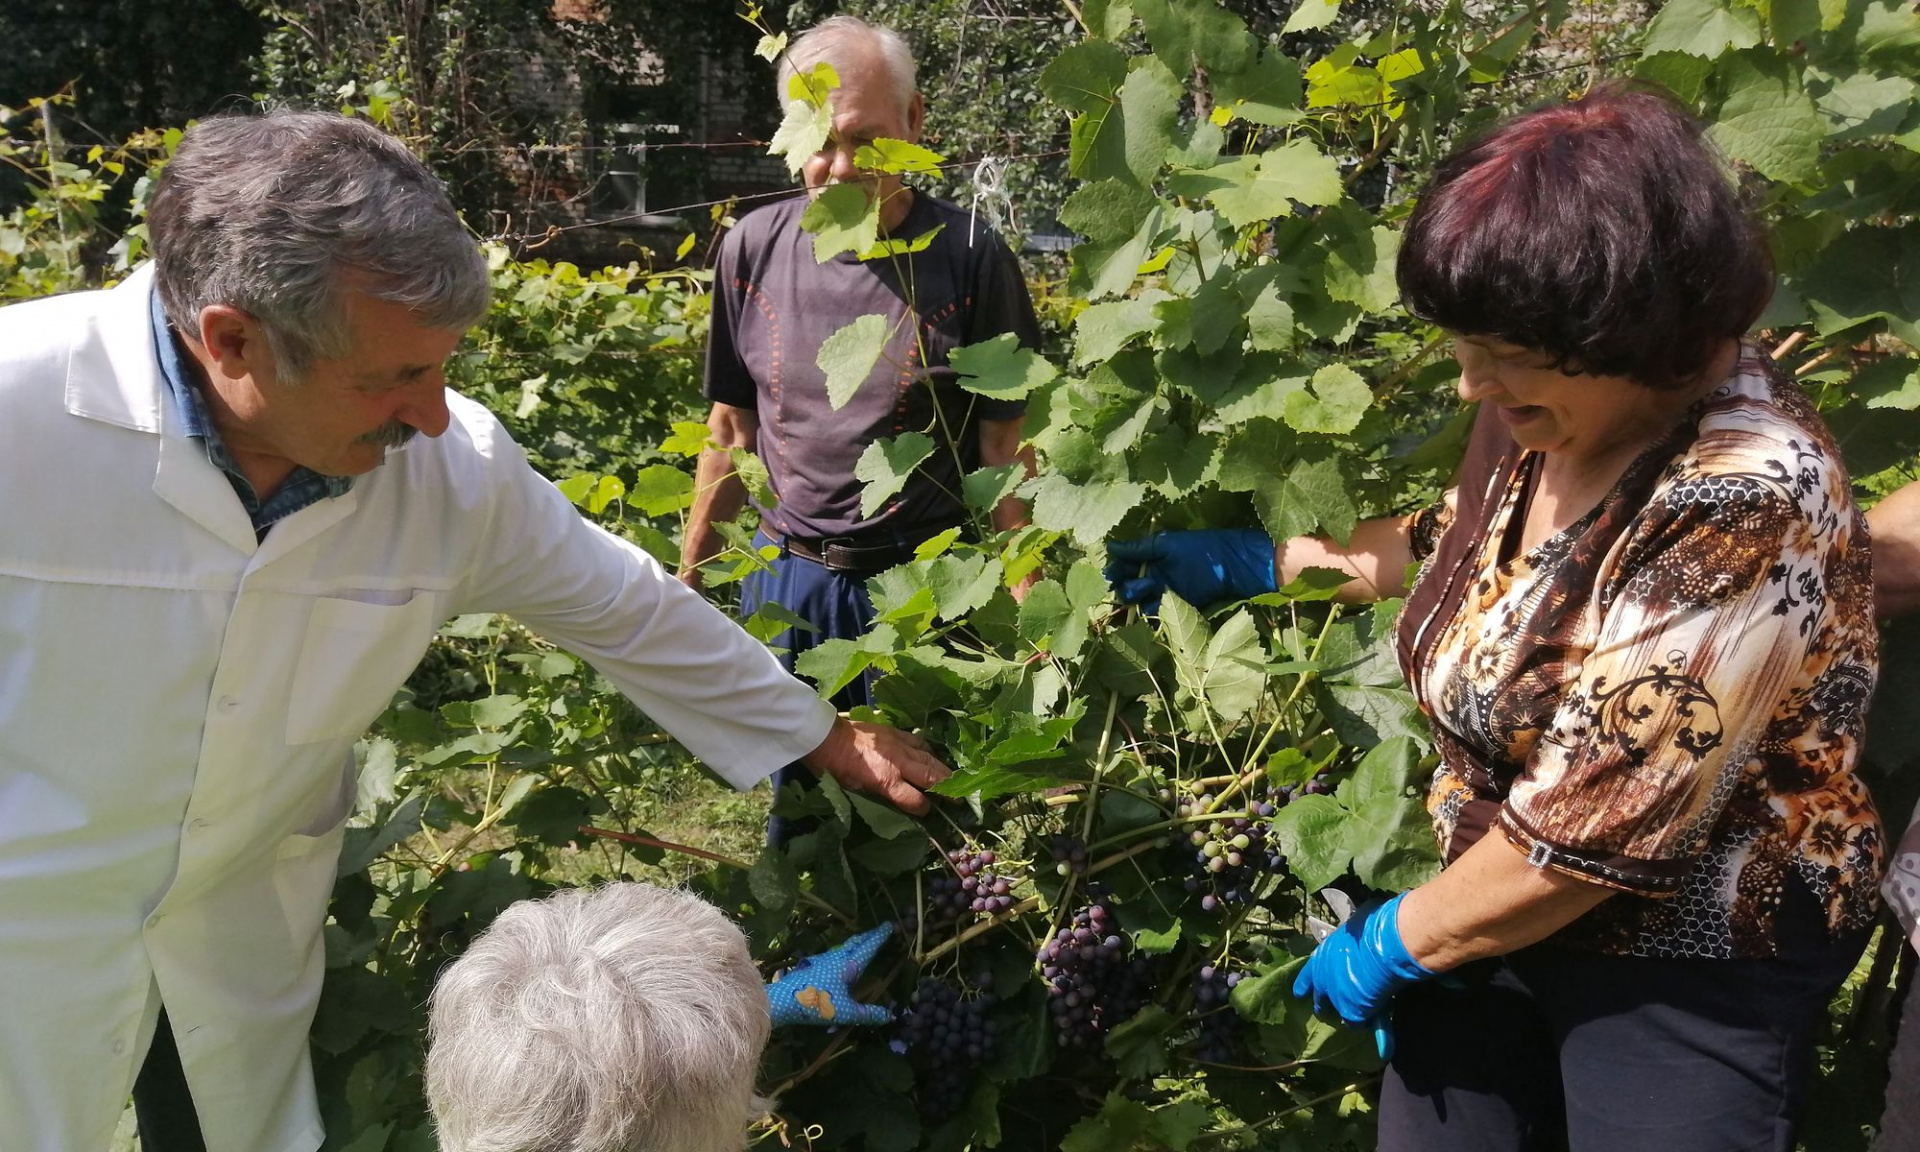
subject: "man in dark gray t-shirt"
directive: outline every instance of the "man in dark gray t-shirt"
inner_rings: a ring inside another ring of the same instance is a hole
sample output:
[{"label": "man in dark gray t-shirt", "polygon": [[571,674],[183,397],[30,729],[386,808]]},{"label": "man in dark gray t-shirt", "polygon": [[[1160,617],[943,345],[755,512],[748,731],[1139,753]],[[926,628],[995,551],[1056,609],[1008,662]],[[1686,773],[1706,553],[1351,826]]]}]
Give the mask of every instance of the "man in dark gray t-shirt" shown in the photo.
[{"label": "man in dark gray t-shirt", "polygon": [[[809,196],[800,195],[751,212],[723,239],[717,255],[705,390],[713,405],[708,427],[718,448],[702,453],[680,578],[699,588],[700,565],[723,547],[713,524],[737,515],[747,497],[728,450],[748,448],[766,464],[777,504],[761,510],[761,542],[782,549],[771,570],[750,575],[741,587],[742,615],[774,601],[814,626],[778,638],[787,662],[825,638],[861,636],[872,620],[866,578],[911,558],[914,545],[969,520],[960,496],[962,477],[979,467],[1018,463],[1033,469],[1031,449],[1021,447],[1025,402],[992,400],[961,389],[947,359],[952,350],[1011,332],[1027,347],[1038,347],[1038,327],[1018,265],[1000,238],[962,209],[906,187],[898,176],[863,172],[853,161],[859,148],[881,138],[917,142],[925,113],[910,54],[897,33],[840,15],[795,38],[782,62],[781,81],[820,62],[832,64],[840,84],[831,91],[832,129],[826,145],[801,165],[809,194],[835,183],[860,183],[879,204],[882,234],[893,240],[930,239],[920,251],[863,260],[849,253],[818,263],[811,235],[798,226]],[[817,356],[825,339],[866,314],[886,317],[890,337],[868,377],[840,408],[831,406]],[[864,516],[855,465],[870,444],[911,432],[927,435],[937,447],[896,496]],[[1009,497],[991,512],[992,530],[1024,525],[1025,506]],[[843,708],[867,701],[863,681],[834,698]]]},{"label": "man in dark gray t-shirt", "polygon": [[[960,523],[967,513],[958,498],[961,476],[981,465],[981,424],[1020,424],[1025,402],[989,399],[961,389],[947,360],[951,350],[1012,332],[1031,348],[1039,342],[1036,323],[1018,267],[1002,241],[979,225],[969,245],[969,213],[949,203],[915,192],[902,224],[891,233],[906,240],[936,232],[927,249],[910,255],[862,261],[849,251],[818,264],[810,235],[799,228],[804,196],[749,213],[722,243],[714,275],[714,301],[705,388],[710,401],[756,413],[758,426],[753,449],[768,467],[778,506],[763,510],[763,524],[773,538],[918,541]],[[832,409],[816,356],[821,343],[857,316],[884,315],[892,335],[868,378],[841,409]],[[909,431],[927,434],[938,447],[896,497],[869,517],[861,514],[861,486],[854,467],[868,444]]]}]

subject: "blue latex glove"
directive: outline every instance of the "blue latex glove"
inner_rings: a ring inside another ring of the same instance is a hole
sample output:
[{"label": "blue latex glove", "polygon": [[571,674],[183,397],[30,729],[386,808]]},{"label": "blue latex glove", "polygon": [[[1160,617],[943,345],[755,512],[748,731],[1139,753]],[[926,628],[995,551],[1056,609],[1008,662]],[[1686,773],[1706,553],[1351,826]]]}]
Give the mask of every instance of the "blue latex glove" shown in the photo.
[{"label": "blue latex glove", "polygon": [[859,1026],[883,1024],[892,1020],[892,1012],[886,1007],[857,1003],[850,988],[894,928],[887,924],[852,937],[832,950],[803,958],[795,967],[779,975],[767,988],[773,1025]]},{"label": "blue latex glove", "polygon": [[1398,990],[1436,975],[1411,957],[1400,936],[1396,921],[1403,894],[1374,907],[1358,910],[1321,942],[1298,975],[1293,986],[1294,995],[1311,999],[1316,1011],[1332,1011],[1350,1026],[1372,1028],[1381,1059],[1392,1058],[1393,1040],[1388,1004]]},{"label": "blue latex glove", "polygon": [[1179,531],[1159,533],[1143,539],[1109,541],[1105,575],[1121,601],[1143,605],[1150,611],[1157,611],[1160,598],[1167,590],[1199,608],[1223,601],[1244,599],[1276,590],[1273,540],[1264,532],[1252,529]]}]

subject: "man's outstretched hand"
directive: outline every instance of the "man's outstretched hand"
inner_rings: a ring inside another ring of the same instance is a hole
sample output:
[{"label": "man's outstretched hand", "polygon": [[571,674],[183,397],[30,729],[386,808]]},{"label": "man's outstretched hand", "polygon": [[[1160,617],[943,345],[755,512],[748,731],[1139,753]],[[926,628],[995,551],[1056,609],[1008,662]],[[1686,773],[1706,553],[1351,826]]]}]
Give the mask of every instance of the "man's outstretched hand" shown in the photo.
[{"label": "man's outstretched hand", "polygon": [[922,790],[948,777],[950,769],[933,756],[926,741],[909,732],[884,725],[853,721],[840,717],[820,746],[802,759],[814,772],[831,776],[843,787],[885,798],[907,812],[919,815],[930,811],[931,803]]}]

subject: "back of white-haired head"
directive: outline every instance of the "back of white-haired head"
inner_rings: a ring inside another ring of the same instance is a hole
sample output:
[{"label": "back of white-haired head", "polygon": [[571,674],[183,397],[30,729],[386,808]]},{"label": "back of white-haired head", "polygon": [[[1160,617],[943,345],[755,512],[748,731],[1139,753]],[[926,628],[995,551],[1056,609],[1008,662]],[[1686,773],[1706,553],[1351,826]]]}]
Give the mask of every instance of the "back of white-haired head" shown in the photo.
[{"label": "back of white-haired head", "polygon": [[783,107],[789,99],[788,82],[793,76],[823,61],[833,66],[844,82],[855,63],[855,53],[862,47],[870,48],[882,62],[894,87],[901,109],[905,112],[917,91],[916,65],[910,47],[902,36],[892,29],[849,15],[836,15],[802,33],[792,41],[781,58],[778,73],[778,100]]},{"label": "back of white-haired head", "polygon": [[440,977],[431,998],[426,1085],[443,1152],[739,1152],[750,1123],[764,1106],[753,1093],[756,1068],[771,1027],[765,990],[741,932],[717,909],[687,892],[622,882],[595,890],[570,890],[512,905]]}]

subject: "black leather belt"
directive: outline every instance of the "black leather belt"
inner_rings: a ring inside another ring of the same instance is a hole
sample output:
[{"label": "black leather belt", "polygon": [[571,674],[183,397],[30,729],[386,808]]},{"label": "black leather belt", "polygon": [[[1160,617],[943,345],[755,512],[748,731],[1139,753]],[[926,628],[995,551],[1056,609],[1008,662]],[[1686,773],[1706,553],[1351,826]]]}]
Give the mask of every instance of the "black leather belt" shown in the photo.
[{"label": "black leather belt", "polygon": [[790,536],[778,538],[787,552],[835,571],[864,572],[875,573],[911,561],[919,544],[937,533],[929,533],[921,538],[893,538],[876,542],[868,542],[846,537],[811,539]]}]

